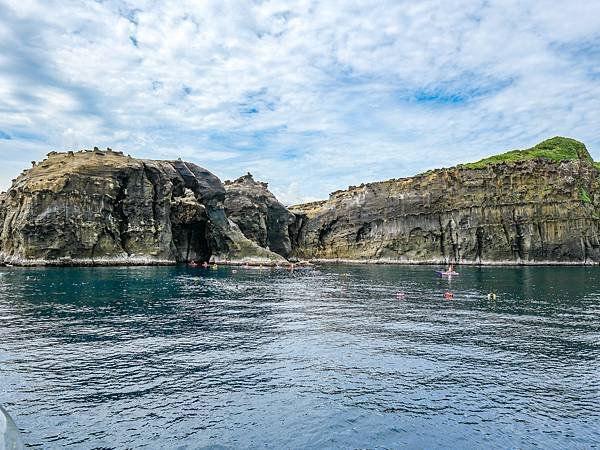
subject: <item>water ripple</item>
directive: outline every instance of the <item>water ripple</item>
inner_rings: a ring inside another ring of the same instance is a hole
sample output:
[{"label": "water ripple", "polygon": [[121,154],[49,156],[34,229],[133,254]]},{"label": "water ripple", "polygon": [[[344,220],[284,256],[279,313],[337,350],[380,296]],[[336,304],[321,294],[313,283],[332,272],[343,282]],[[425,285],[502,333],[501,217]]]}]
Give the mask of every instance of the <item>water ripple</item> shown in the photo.
[{"label": "water ripple", "polygon": [[[449,280],[434,277],[432,267],[362,266],[324,266],[306,270],[196,269],[181,267],[132,268],[32,269],[5,268],[0,271],[0,401],[12,412],[30,447],[53,448],[449,448],[499,447],[520,448],[591,448],[600,445],[597,423],[600,419],[600,280],[594,268],[462,268],[460,278]],[[488,291],[499,294],[496,301],[486,300]],[[451,301],[442,296],[447,290],[456,294]]]}]

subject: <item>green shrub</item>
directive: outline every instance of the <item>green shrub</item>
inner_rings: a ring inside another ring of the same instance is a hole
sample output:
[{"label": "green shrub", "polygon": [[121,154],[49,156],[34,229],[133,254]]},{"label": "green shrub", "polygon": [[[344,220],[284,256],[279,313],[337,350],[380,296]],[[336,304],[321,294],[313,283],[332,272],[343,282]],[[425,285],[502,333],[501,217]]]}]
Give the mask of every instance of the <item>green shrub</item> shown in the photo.
[{"label": "green shrub", "polygon": [[[544,141],[529,149],[523,150],[515,150],[485,158],[477,162],[464,164],[463,167],[470,168],[483,168],[490,165],[508,162],[531,160],[537,158],[544,158],[556,162],[581,159],[594,162],[584,144],[576,140],[562,137],[554,137]],[[600,165],[595,166],[600,170]]]},{"label": "green shrub", "polygon": [[584,203],[591,204],[592,202],[592,201],[585,189],[582,186],[580,189],[581,199]]}]

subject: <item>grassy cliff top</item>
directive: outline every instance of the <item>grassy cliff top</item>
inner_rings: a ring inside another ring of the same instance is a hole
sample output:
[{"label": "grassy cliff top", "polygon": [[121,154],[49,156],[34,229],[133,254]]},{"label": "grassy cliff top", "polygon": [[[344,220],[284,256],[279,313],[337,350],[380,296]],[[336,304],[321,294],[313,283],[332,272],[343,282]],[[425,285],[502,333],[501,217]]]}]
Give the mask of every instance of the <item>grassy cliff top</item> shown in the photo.
[{"label": "grassy cliff top", "polygon": [[544,158],[556,162],[581,159],[593,162],[593,160],[586,148],[584,144],[574,139],[557,136],[546,140],[529,149],[521,150],[515,150],[485,158],[476,162],[461,165],[461,167],[472,168],[483,168],[494,164],[530,160],[538,158]]}]

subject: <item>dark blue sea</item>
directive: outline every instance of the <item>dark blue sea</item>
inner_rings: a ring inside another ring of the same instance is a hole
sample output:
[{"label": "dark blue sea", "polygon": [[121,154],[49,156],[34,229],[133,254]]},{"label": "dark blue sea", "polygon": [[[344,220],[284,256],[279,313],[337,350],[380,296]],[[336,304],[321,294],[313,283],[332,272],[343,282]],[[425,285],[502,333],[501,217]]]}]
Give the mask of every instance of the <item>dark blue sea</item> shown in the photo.
[{"label": "dark blue sea", "polygon": [[[150,449],[245,448],[412,448],[416,449],[479,448],[598,448],[600,441],[600,269],[591,267],[458,267],[460,275],[449,280],[437,277],[430,266],[329,265],[300,270],[164,267],[78,268],[0,268],[0,402],[12,415],[30,448],[146,448]],[[486,299],[489,292],[497,293],[497,300]],[[444,292],[452,292],[455,298],[445,299]]]}]

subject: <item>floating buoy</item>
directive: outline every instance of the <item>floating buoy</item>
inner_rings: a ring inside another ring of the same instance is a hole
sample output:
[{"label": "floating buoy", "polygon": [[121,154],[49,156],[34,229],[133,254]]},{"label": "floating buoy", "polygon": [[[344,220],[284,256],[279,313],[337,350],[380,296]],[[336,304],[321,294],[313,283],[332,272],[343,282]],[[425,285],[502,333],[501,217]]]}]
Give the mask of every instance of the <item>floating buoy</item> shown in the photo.
[{"label": "floating buoy", "polygon": [[446,299],[450,299],[454,298],[454,294],[450,292],[445,292],[444,294],[444,298]]},{"label": "floating buoy", "polygon": [[238,271],[234,269],[233,268],[232,273],[237,273]]},{"label": "floating buoy", "polygon": [[487,295],[487,299],[490,300],[496,300],[497,296],[496,294],[492,292],[493,293],[488,293]]}]

